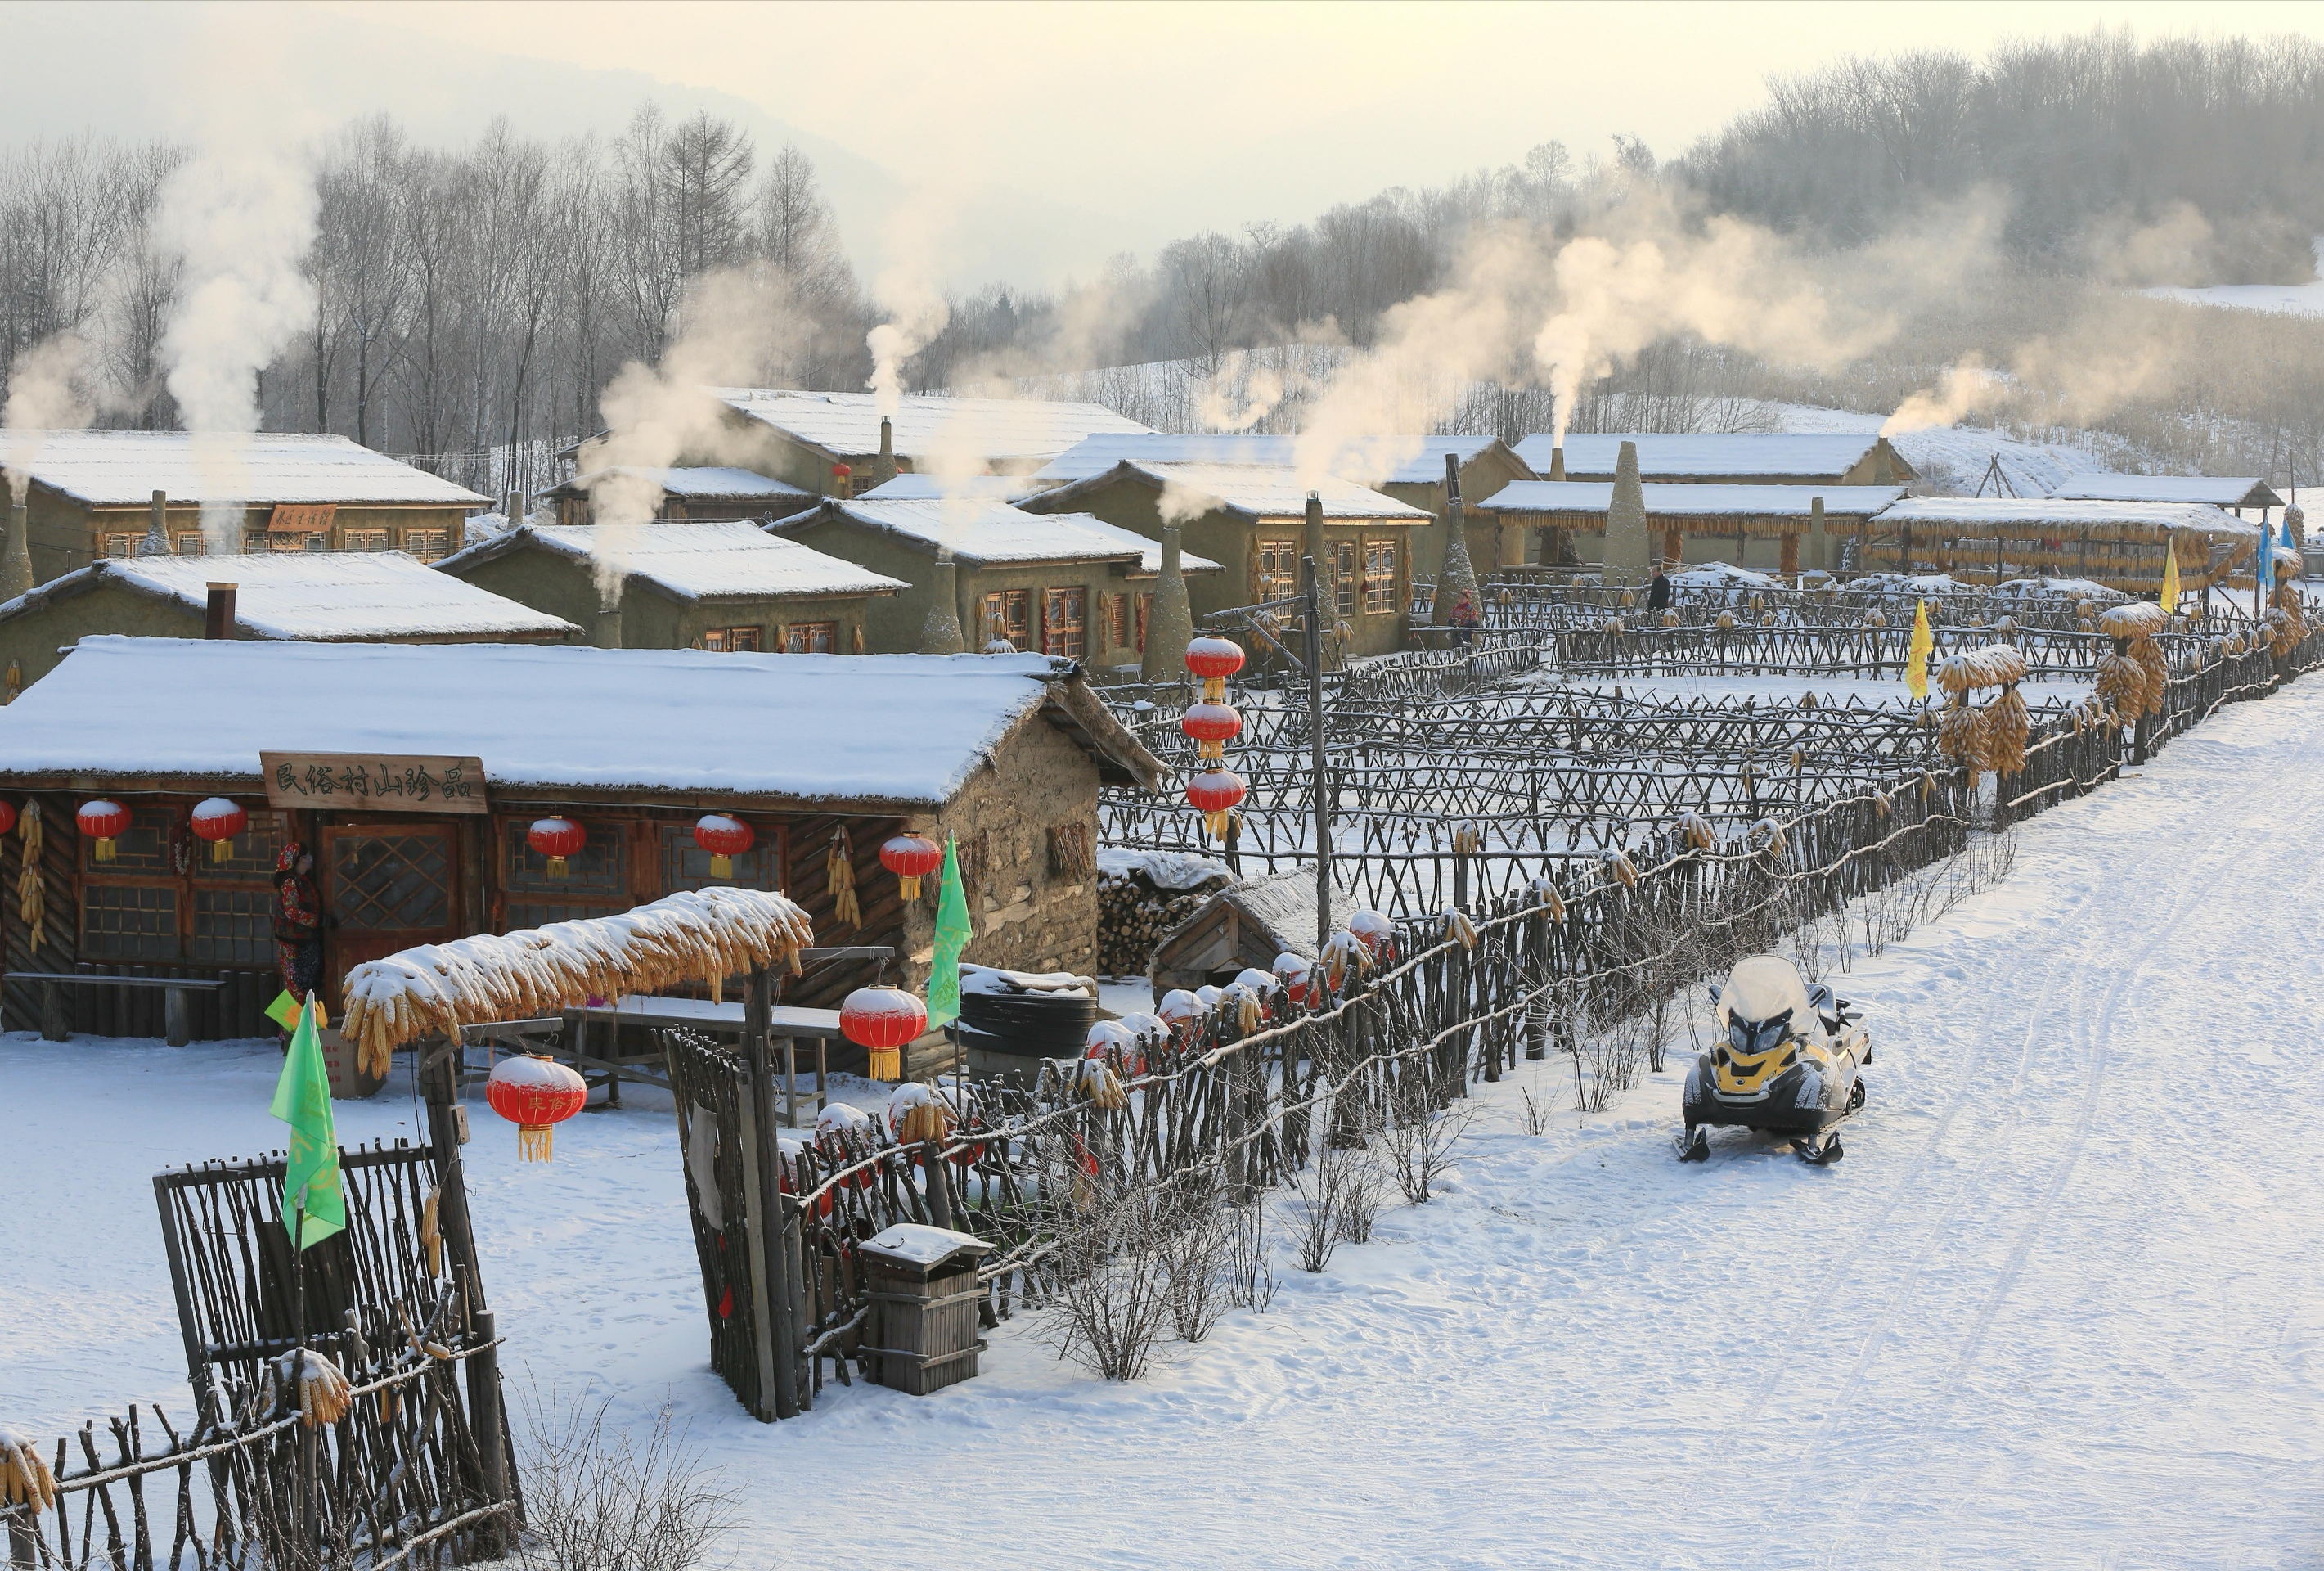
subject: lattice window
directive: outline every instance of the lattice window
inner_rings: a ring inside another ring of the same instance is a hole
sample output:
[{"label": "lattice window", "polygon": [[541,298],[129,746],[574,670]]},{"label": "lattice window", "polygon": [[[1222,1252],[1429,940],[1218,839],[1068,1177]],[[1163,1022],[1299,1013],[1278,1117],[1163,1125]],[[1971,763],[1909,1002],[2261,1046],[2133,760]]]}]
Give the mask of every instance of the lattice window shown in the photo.
[{"label": "lattice window", "polygon": [[263,889],[196,888],[192,892],[191,933],[188,947],[189,960],[229,964],[271,964],[274,958],[272,932],[271,891]]},{"label": "lattice window", "polygon": [[452,531],[447,529],[405,529],[402,532],[403,549],[423,561],[433,560],[448,554],[452,550]]},{"label": "lattice window", "polygon": [[575,920],[619,914],[628,907],[617,904],[559,903],[542,901],[510,901],[505,907],[505,926],[508,930],[539,927],[553,922]]},{"label": "lattice window", "polygon": [[115,839],[114,859],[101,863],[95,859],[96,839],[86,836],[79,837],[83,870],[95,873],[175,873],[169,852],[171,815],[150,809],[133,809],[131,827]]},{"label": "lattice window", "polygon": [[620,902],[627,891],[627,825],[587,819],[579,820],[587,838],[580,853],[567,859],[567,877],[559,881],[548,875],[548,859],[531,848],[528,836],[533,815],[502,818],[498,822],[503,888],[557,899]]},{"label": "lattice window", "polygon": [[383,528],[374,529],[348,529],[341,531],[341,543],[344,550],[364,551],[383,551],[391,548],[391,531]]},{"label": "lattice window", "polygon": [[450,836],[438,833],[387,833],[340,836],[334,842],[331,886],[334,914],[343,927],[369,931],[395,932],[440,928],[448,924],[450,909]]},{"label": "lattice window", "polygon": [[1298,552],[1296,541],[1289,540],[1262,540],[1258,546],[1258,577],[1255,587],[1257,600],[1263,602],[1288,598],[1298,592]]},{"label": "lattice window", "polygon": [[198,531],[184,531],[175,534],[173,543],[174,554],[182,557],[208,555],[207,543],[203,535]]},{"label": "lattice window", "polygon": [[785,651],[791,653],[835,653],[837,650],[837,623],[830,621],[788,624],[785,630]]},{"label": "lattice window", "polygon": [[323,533],[301,534],[281,533],[270,533],[264,537],[269,551],[278,553],[289,553],[327,550],[329,536]]},{"label": "lattice window", "polygon": [[136,533],[106,533],[101,538],[101,550],[104,556],[110,558],[130,558],[135,555],[138,543],[143,537]]},{"label": "lattice window", "polygon": [[211,844],[200,841],[190,846],[190,871],[198,883],[219,879],[271,878],[283,839],[282,814],[261,809],[249,812],[244,829],[233,838],[230,855],[225,861],[214,861]]},{"label": "lattice window", "polygon": [[1086,646],[1086,591],[1079,587],[1046,589],[1044,598],[1042,650],[1045,654],[1078,660],[1084,657]]},{"label": "lattice window", "polygon": [[734,626],[724,628],[706,630],[696,642],[696,647],[710,652],[753,652],[761,651],[762,630],[760,626]]},{"label": "lattice window", "polygon": [[1391,541],[1369,541],[1364,545],[1363,589],[1363,609],[1369,613],[1394,613],[1397,607],[1397,543]]},{"label": "lattice window", "polygon": [[1052,876],[1067,882],[1084,883],[1095,877],[1093,830],[1089,824],[1079,822],[1050,827],[1047,831],[1048,869]]},{"label": "lattice window", "polygon": [[780,836],[759,825],[758,839],[751,850],[733,858],[733,876],[728,879],[714,878],[710,872],[711,854],[701,849],[693,839],[691,824],[660,826],[659,833],[664,891],[671,892],[728,884],[770,891],[781,887]]},{"label": "lattice window", "polygon": [[1030,641],[1031,592],[1026,588],[987,593],[983,598],[984,625],[981,633],[983,642],[1003,637],[1019,651],[1028,648]]},{"label": "lattice window", "polygon": [[1332,564],[1333,602],[1338,612],[1343,615],[1352,614],[1356,608],[1359,579],[1358,546],[1354,541],[1332,541],[1328,547]]},{"label": "lattice window", "polygon": [[147,884],[124,885],[90,883],[83,886],[83,928],[80,952],[84,957],[133,960],[171,960],[178,957],[177,891],[171,887]]}]

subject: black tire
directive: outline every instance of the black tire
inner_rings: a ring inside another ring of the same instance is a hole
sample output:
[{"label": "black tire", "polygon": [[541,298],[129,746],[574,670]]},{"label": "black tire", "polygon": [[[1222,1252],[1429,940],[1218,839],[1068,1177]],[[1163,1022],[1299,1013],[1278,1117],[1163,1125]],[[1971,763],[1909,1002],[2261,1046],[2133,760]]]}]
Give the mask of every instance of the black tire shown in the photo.
[{"label": "black tire", "polygon": [[1864,1083],[1859,1077],[1852,1085],[1848,1104],[1848,1111],[1853,1113],[1861,1109],[1866,1103],[1867,1094]]}]

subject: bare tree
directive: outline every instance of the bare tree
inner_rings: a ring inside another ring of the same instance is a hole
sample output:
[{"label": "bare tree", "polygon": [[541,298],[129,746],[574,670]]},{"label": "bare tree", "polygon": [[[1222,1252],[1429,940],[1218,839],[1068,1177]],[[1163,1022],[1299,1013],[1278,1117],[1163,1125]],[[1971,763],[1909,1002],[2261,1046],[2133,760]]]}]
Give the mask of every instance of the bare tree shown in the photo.
[{"label": "bare tree", "polygon": [[1463,1100],[1440,1106],[1434,1088],[1425,1078],[1416,1076],[1399,1080],[1388,1092],[1378,1144],[1390,1177],[1409,1205],[1427,1204],[1434,1197],[1440,1180],[1454,1163],[1454,1145],[1477,1116],[1477,1104]]},{"label": "bare tree", "polygon": [[523,1462],[526,1525],[515,1560],[528,1571],[688,1571],[709,1564],[717,1541],[732,1528],[739,1496],[703,1458],[676,1420],[674,1404],[662,1406],[642,1432],[622,1429],[610,1421],[610,1401],[535,1386],[519,1393],[525,1434]]}]

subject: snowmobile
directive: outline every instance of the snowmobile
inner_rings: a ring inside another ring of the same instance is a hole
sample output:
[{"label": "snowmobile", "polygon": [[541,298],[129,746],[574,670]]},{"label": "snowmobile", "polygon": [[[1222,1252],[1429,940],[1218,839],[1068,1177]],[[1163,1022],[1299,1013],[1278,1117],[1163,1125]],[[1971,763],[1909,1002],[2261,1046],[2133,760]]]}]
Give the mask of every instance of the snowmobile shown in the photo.
[{"label": "snowmobile", "polygon": [[1708,1159],[1710,1126],[1739,1126],[1790,1138],[1795,1152],[1813,1166],[1829,1165],[1845,1154],[1836,1127],[1865,1105],[1866,1092],[1858,1069],[1871,1061],[1868,1037],[1844,1000],[1836,1000],[1828,985],[1808,986],[1791,960],[1763,954],[1737,962],[1723,986],[1710,988],[1720,1040],[1700,1058],[1686,1080],[1683,1096],[1684,1130],[1676,1141],[1680,1160],[1699,1161]]}]

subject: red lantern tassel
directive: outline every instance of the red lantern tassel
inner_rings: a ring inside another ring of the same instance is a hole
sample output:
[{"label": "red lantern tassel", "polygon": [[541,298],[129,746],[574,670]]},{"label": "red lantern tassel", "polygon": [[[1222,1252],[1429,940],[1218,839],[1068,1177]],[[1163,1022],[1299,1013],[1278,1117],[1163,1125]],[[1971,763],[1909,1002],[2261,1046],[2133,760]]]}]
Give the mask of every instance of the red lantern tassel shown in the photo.
[{"label": "red lantern tassel", "polygon": [[732,857],[724,854],[714,854],[710,865],[711,875],[717,878],[732,878],[733,871]]},{"label": "red lantern tassel", "polygon": [[901,1078],[900,1049],[868,1049],[870,1078],[883,1082],[893,1082]]},{"label": "red lantern tassel", "polygon": [[554,879],[566,879],[569,877],[567,858],[557,855],[547,859],[546,873],[548,877]]},{"label": "red lantern tassel", "polygon": [[520,1159],[530,1161],[546,1161],[553,1160],[553,1125],[520,1124]]},{"label": "red lantern tassel", "polygon": [[94,859],[100,862],[109,862],[115,859],[115,843],[114,839],[100,837],[95,841]]},{"label": "red lantern tassel", "polygon": [[212,861],[217,862],[225,862],[231,859],[233,852],[233,838],[228,836],[212,842]]},{"label": "red lantern tassel", "polygon": [[920,879],[917,874],[899,874],[899,887],[902,899],[908,902],[918,900],[921,894]]}]

